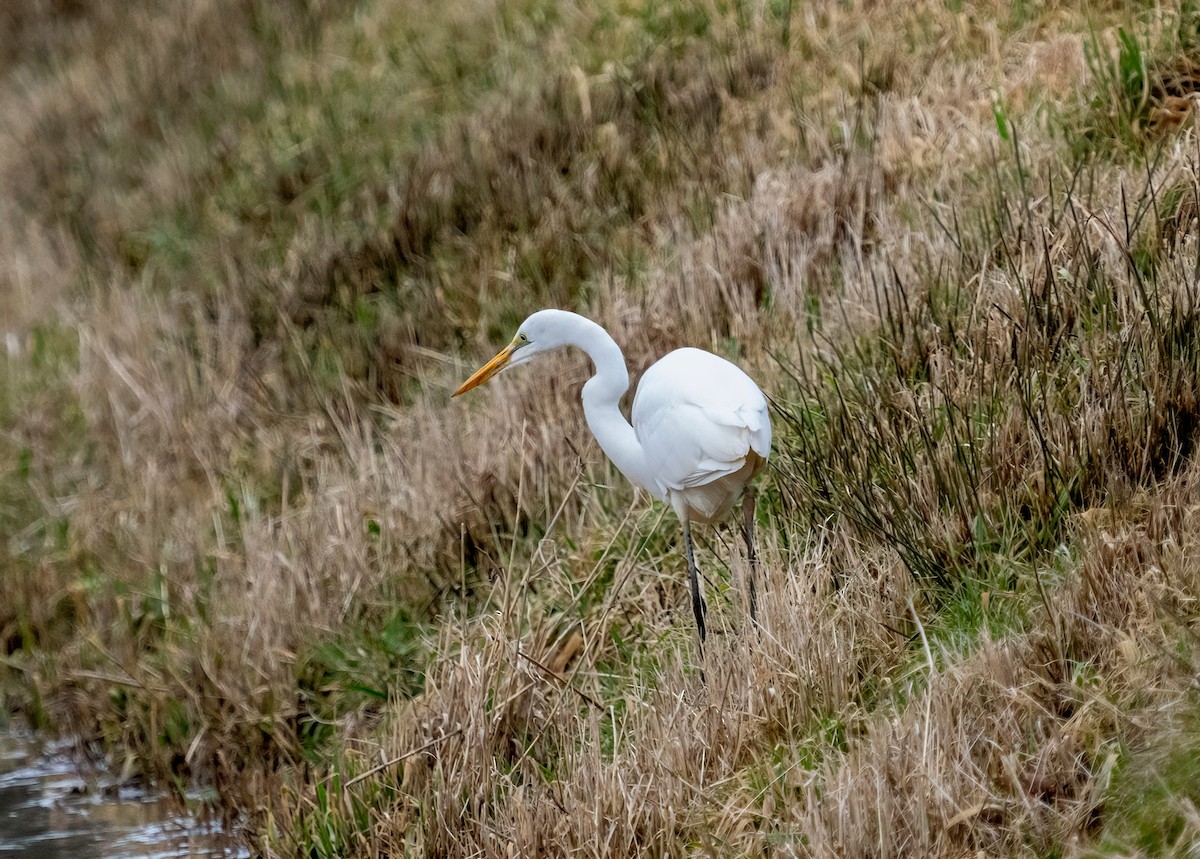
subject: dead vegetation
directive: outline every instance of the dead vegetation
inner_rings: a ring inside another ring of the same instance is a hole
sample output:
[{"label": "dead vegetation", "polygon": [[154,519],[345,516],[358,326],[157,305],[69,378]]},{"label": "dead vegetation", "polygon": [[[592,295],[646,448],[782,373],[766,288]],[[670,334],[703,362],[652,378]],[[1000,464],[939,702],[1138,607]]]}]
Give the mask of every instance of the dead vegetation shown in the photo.
[{"label": "dead vegetation", "polygon": [[[180,16],[143,3],[125,9],[25,0],[4,11],[13,38],[0,53],[0,460],[1,694],[7,709],[177,787],[209,783],[265,855],[1083,855],[1185,855],[1197,842],[1197,492],[1200,167],[1189,108],[1198,45],[1190,9],[1103,4],[1091,10],[870,4],[560,4],[451,0],[440,17],[407,0],[374,0],[351,14],[337,4],[210,0]],[[700,683],[672,522],[621,482],[587,438],[577,400],[587,369],[578,358],[504,378],[475,409],[446,399],[467,365],[539,305],[572,306],[605,323],[636,371],[684,342],[735,356],[773,395],[778,443],[759,509],[764,561],[760,630],[747,628],[739,590],[745,561],[721,533],[704,552],[714,631]]]}]

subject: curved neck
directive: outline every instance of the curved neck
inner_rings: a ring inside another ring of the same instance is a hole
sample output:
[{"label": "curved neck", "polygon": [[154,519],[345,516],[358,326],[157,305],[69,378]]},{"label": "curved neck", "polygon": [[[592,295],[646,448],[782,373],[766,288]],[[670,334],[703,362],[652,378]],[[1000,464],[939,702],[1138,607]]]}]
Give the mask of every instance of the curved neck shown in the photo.
[{"label": "curved neck", "polygon": [[620,410],[620,399],[629,388],[629,377],[624,357],[618,345],[600,325],[576,314],[568,314],[571,318],[565,343],[579,348],[590,357],[596,372],[583,387],[582,400],[587,423],[606,455],[627,478],[657,496],[658,492],[649,476],[644,450],[633,429]]}]

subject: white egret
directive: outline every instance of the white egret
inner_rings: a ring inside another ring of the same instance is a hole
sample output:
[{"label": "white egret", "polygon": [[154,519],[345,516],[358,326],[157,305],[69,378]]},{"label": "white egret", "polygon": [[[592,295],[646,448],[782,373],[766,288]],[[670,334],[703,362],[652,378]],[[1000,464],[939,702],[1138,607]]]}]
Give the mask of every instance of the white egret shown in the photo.
[{"label": "white egret", "polygon": [[[640,380],[632,406],[632,424],[624,418],[619,404],[630,383],[623,351],[601,326],[581,315],[547,308],[527,317],[510,343],[461,385],[453,396],[465,393],[506,369],[525,363],[539,355],[568,345],[581,349],[590,357],[596,372],[582,388],[582,401],[587,423],[606,455],[631,482],[671,505],[683,527],[693,608],[701,644],[706,640],[705,605],[700,589],[690,527],[691,523],[716,524],[728,516],[739,494],[764,466],[770,451],[772,433],[766,399],[759,387],[736,365],[712,353],[693,348],[676,349],[651,366]],[[743,532],[749,556],[748,594],[751,619],[755,616],[753,521],[754,497],[747,492],[743,505]]]}]

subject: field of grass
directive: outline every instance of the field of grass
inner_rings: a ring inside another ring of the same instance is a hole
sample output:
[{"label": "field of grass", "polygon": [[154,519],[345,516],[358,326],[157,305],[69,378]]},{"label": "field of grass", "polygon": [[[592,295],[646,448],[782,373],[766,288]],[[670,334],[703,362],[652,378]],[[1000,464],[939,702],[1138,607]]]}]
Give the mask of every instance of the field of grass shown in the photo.
[{"label": "field of grass", "polygon": [[[236,822],[264,856],[429,855],[1194,856],[1200,847],[1200,266],[1200,11],[1190,3],[796,2],[789,0],[443,0],[199,0],[186,4],[7,0],[0,18],[0,715],[71,737],[127,775],[152,779]],[[604,323],[625,350],[634,377],[670,348],[693,344],[737,360],[771,396],[776,444],[758,499],[760,629],[749,626],[741,587],[747,562],[734,531],[701,532],[711,637],[698,652],[677,523],[669,509],[634,492],[590,438],[578,399],[590,367],[580,355],[512,372],[461,401],[448,396],[534,309],[571,308]]]}]

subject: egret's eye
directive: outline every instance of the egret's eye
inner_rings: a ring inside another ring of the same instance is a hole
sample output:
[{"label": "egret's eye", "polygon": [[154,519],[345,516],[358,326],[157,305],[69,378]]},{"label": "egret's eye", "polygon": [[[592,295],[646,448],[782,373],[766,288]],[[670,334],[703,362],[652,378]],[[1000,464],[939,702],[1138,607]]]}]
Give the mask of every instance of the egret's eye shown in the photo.
[{"label": "egret's eye", "polygon": [[517,340],[522,344],[528,344],[529,340],[528,336],[524,333],[519,333]]}]

